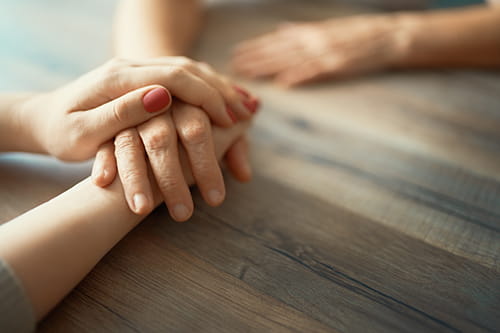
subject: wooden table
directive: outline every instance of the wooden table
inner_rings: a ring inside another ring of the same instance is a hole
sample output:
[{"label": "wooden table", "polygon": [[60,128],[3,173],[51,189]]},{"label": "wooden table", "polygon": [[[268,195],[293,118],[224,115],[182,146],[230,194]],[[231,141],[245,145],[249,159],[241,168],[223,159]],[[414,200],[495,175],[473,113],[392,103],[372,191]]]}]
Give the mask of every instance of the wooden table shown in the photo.
[{"label": "wooden table", "polygon": [[[207,208],[195,190],[196,213],[187,224],[172,223],[164,207],[158,209],[112,250],[62,304],[40,326],[42,332],[157,331],[205,332],[292,331],[307,332],[500,331],[500,76],[498,72],[433,71],[414,73],[395,73],[286,91],[266,83],[246,83],[264,100],[264,107],[252,132],[255,175],[253,182],[243,186],[227,177],[228,199],[220,209]],[[195,55],[223,69],[231,46],[240,39],[265,31],[282,19],[312,19],[349,13],[360,10],[318,2],[308,8],[288,0],[286,7],[275,2],[265,5],[219,5],[209,10],[207,30]],[[5,221],[64,190],[88,174],[89,164],[66,165],[46,158],[9,154],[0,156],[0,221]]]}]

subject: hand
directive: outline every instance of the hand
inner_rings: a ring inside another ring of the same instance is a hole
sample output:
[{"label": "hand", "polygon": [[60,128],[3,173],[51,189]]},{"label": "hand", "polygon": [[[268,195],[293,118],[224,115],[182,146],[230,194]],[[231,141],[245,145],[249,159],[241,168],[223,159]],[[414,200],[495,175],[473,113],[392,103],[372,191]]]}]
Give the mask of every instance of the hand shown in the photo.
[{"label": "hand", "polygon": [[[94,182],[101,186],[111,184],[118,170],[129,206],[136,214],[147,214],[155,207],[154,188],[151,184],[157,184],[160,191],[174,220],[179,221],[186,221],[193,214],[193,204],[188,185],[197,183],[206,202],[214,206],[219,204],[223,201],[225,194],[223,178],[217,162],[222,156],[213,141],[212,128],[205,112],[199,108],[182,102],[175,102],[170,112],[155,118],[137,127],[122,132],[116,138],[114,144],[110,142],[102,146],[97,155],[93,171]],[[228,165],[238,179],[245,181],[251,177],[250,169],[247,159],[247,146],[245,140],[241,138],[229,149],[227,156]],[[247,121],[230,128],[236,130],[249,126]],[[148,165],[143,155],[148,155],[151,172],[148,176]],[[102,170],[106,170],[106,177],[102,176]],[[178,135],[181,142],[177,142]],[[223,150],[228,150],[227,145]],[[149,178],[154,177],[155,181]]]},{"label": "hand", "polygon": [[[195,62],[182,57],[166,57],[139,62],[134,62],[123,60],[113,60],[56,91],[34,97],[24,103],[20,113],[20,118],[32,136],[39,152],[47,153],[64,160],[84,160],[94,156],[100,145],[111,139],[123,129],[136,126],[168,108],[171,99],[169,92],[177,98],[190,104],[198,106],[205,110],[214,123],[220,126],[232,126],[237,119],[247,119],[251,116],[253,108],[244,105],[245,100],[229,82],[215,73],[206,65]],[[146,94],[156,88],[163,89],[164,105],[156,106],[155,113],[147,112],[142,101]]]},{"label": "hand", "polygon": [[255,39],[243,42],[235,48],[232,66],[236,72],[250,78],[273,77],[276,82],[285,86],[293,86],[326,78],[341,78],[381,70],[392,66],[401,58],[407,48],[406,32],[397,15],[368,15],[355,17],[329,20],[320,22],[297,24],[284,24],[275,31]]}]

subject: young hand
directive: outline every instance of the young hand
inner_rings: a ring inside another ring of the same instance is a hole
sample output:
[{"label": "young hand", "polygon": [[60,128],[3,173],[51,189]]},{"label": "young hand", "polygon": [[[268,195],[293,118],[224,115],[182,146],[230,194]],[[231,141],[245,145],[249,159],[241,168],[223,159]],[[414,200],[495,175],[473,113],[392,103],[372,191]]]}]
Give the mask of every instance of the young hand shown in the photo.
[{"label": "young hand", "polygon": [[236,72],[249,78],[272,77],[278,83],[285,86],[293,86],[326,78],[342,78],[385,69],[394,65],[403,57],[407,47],[406,26],[398,15],[366,15],[318,22],[297,24],[284,24],[273,32],[251,40],[243,42],[236,47],[232,61],[232,67]]},{"label": "young hand", "polygon": [[[113,60],[67,85],[53,92],[32,97],[21,105],[18,117],[29,135],[34,146],[32,151],[50,154],[58,158],[71,161],[84,160],[94,156],[101,144],[111,139],[124,129],[136,126],[167,109],[171,100],[170,93],[175,97],[187,103],[198,106],[203,109],[215,124],[225,127],[232,126],[237,119],[248,119],[252,111],[244,104],[244,100],[231,83],[214,72],[206,65],[195,62],[182,57],[166,57],[139,62],[123,60]],[[154,89],[158,89],[153,99],[145,97]],[[145,104],[149,100],[151,109]],[[159,104],[155,102],[155,98],[160,100]]]}]

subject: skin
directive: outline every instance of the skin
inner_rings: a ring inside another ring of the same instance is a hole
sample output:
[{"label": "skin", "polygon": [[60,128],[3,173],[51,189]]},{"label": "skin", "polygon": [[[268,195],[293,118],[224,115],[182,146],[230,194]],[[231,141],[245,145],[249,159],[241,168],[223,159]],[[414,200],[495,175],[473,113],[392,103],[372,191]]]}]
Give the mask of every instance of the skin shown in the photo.
[{"label": "skin", "polygon": [[[101,144],[111,139],[122,130],[142,123],[167,110],[171,104],[154,113],[146,112],[142,104],[142,97],[148,92],[156,88],[165,89],[167,93],[179,100],[202,108],[216,124],[223,127],[233,126],[233,122],[226,111],[226,99],[219,89],[234,89],[213,84],[210,80],[217,80],[215,73],[203,77],[196,75],[170,59],[156,59],[158,63],[133,63],[123,60],[112,60],[97,69],[54,91],[40,94],[2,94],[0,105],[0,120],[4,120],[2,126],[0,148],[5,151],[14,149],[49,154],[66,161],[74,161],[85,160],[94,156]],[[236,96],[230,102],[241,103],[240,98]],[[14,139],[19,131],[23,134],[18,141]],[[43,113],[39,111],[41,105],[46,108]]]},{"label": "skin", "polygon": [[[130,211],[120,180],[117,178],[111,185],[104,189],[96,186],[88,178],[55,198],[0,226],[0,258],[9,264],[20,281],[32,306],[37,320],[41,319],[63,299],[85,276],[109,250],[144,218]],[[241,136],[251,123],[246,121],[230,128],[211,127],[216,157],[220,160],[231,144]],[[188,156],[182,145],[178,145],[181,169],[189,185],[195,182],[189,167]],[[153,187],[153,198],[155,206],[161,203],[162,199],[159,188],[155,184],[153,174],[149,170],[149,174]],[[208,121],[207,113],[197,108],[191,108],[190,116],[203,118]],[[7,128],[16,124],[2,122],[2,127]]]},{"label": "skin", "polygon": [[[181,57],[163,57],[141,61],[134,61],[115,59],[56,91],[42,94],[3,95],[5,112],[0,117],[17,124],[15,129],[3,129],[0,124],[0,147],[4,150],[19,150],[48,154],[66,161],[79,161],[89,159],[97,154],[97,162],[93,170],[94,182],[103,187],[113,182],[117,172],[117,163],[129,206],[135,213],[143,215],[148,213],[154,208],[150,182],[144,174],[138,174],[136,170],[143,170],[145,162],[144,148],[138,147],[129,148],[131,144],[143,145],[140,138],[146,143],[147,155],[152,162],[154,174],[161,178],[157,179],[163,192],[169,195],[164,198],[169,203],[180,204],[174,197],[180,197],[185,207],[192,210],[192,199],[183,179],[177,171],[175,179],[166,179],[173,176],[164,170],[178,169],[178,155],[165,150],[163,155],[156,154],[164,143],[160,134],[165,128],[158,129],[154,126],[142,126],[138,133],[136,127],[162,113],[166,112],[169,106],[153,114],[145,111],[140,99],[149,91],[159,87],[167,90],[176,101],[176,105],[182,102],[202,110],[210,117],[210,121],[204,121],[198,132],[198,137],[193,137],[193,131],[183,137],[196,175],[207,175],[196,179],[209,204],[217,205],[222,202],[225,192],[221,171],[214,154],[208,159],[204,150],[199,154],[192,153],[198,148],[192,142],[203,136],[205,146],[213,147],[212,139],[207,131],[211,122],[222,127],[234,126],[234,121],[227,109],[244,109],[246,120],[253,114],[245,105],[247,98],[239,93],[228,80],[219,76],[209,66]],[[113,151],[109,147],[113,140],[117,143],[116,161],[112,155]],[[178,184],[179,193],[165,187],[173,182]],[[159,158],[170,152],[167,164],[161,164]],[[170,211],[182,211],[182,207],[169,206]],[[152,123],[169,125],[159,119],[155,119]],[[39,112],[41,104],[47,107],[45,112]],[[20,130],[23,134],[19,139],[15,136]],[[185,220],[187,214],[183,214],[178,220]],[[185,124],[184,118],[176,117]],[[9,135],[17,140],[8,140]]]},{"label": "skin", "polygon": [[[250,171],[246,169],[248,146],[241,138],[250,124],[249,120],[254,112],[248,112],[249,93],[233,88],[228,81],[217,76],[208,66],[183,58],[163,58],[145,62],[114,60],[70,84],[50,93],[42,94],[5,94],[0,96],[0,151],[19,151],[50,154],[65,160],[79,160],[88,158],[97,152],[94,168],[94,182],[110,181],[106,188],[95,187],[90,178],[83,181],[59,196],[0,226],[0,258],[9,264],[21,282],[38,320],[42,319],[95,265],[113,246],[144,218],[131,211],[127,188],[132,180],[124,176],[115,179],[113,172],[126,170],[128,163],[143,162],[139,167],[140,174],[151,186],[151,209],[163,201],[161,178],[157,184],[155,171],[167,172],[172,179],[184,179],[177,189],[181,195],[188,185],[201,184],[203,178],[221,180],[218,175],[199,173],[213,170],[205,166],[198,168],[198,164],[216,164],[225,156],[230,170],[240,179],[247,177]],[[153,114],[146,111],[142,101],[145,95],[153,89],[163,89],[176,100]],[[237,124],[229,124],[222,112],[227,104],[236,110],[242,101],[246,108],[245,120],[240,119]],[[145,151],[151,159],[149,166],[144,159]],[[258,102],[254,101],[250,109],[256,110]]]},{"label": "skin", "polygon": [[[96,163],[107,169],[107,178],[102,180],[97,171],[93,173],[96,184],[106,186],[118,174],[122,180],[129,202],[133,202],[132,197],[138,193],[145,193],[149,196],[152,185],[143,171],[150,164],[166,204],[173,219],[177,221],[186,221],[193,213],[193,204],[186,180],[181,177],[178,160],[174,159],[177,139],[186,150],[196,182],[206,202],[213,207],[219,205],[224,201],[225,191],[223,177],[210,141],[210,123],[205,120],[189,115],[196,106],[181,102],[175,102],[172,113],[148,121],[138,127],[125,130],[117,135],[114,143],[103,146],[97,155]],[[138,59],[142,62],[154,62],[156,58],[170,59],[174,56],[185,54],[199,31],[202,9],[199,1],[191,0],[180,1],[174,0],[147,0],[141,1],[127,0],[121,2],[116,15],[114,34],[115,48],[116,55],[123,58]],[[228,151],[224,161],[237,180],[250,181],[251,171],[248,159],[248,139],[243,135]],[[232,108],[237,122],[244,121],[257,111],[260,101],[242,88],[234,86],[226,91],[226,99],[241,99],[244,107]],[[140,214],[148,213],[153,206],[149,205],[135,211]],[[220,84],[230,82],[227,78],[219,77]],[[205,63],[202,69],[214,72]],[[182,58],[185,63],[190,64],[190,60]],[[177,137],[170,135],[173,131],[177,132]]]},{"label": "skin", "polygon": [[[340,79],[385,70],[430,67],[474,67],[483,68],[500,67],[500,10],[498,6],[481,6],[460,9],[425,12],[407,12],[379,15],[366,15],[306,23],[282,24],[277,30],[251,40],[244,41],[236,46],[231,64],[235,72],[248,78],[270,78],[282,86],[292,87],[326,79]],[[117,55],[127,58],[146,59],[152,57],[186,54],[201,28],[202,8],[199,0],[122,0],[117,12],[114,37]],[[228,152],[227,164],[239,180],[249,180],[251,175],[246,146],[246,140],[242,137]],[[144,163],[140,154],[141,149],[137,148],[136,157],[128,165],[140,168]],[[191,211],[191,203],[186,195],[182,202]],[[259,105],[258,99],[250,95],[247,102]],[[144,177],[139,183],[142,188],[148,188],[147,181]],[[171,202],[169,191],[165,187],[165,201]],[[110,160],[111,149],[107,148],[103,156]],[[211,201],[209,195],[204,196],[215,206],[217,200]],[[213,179],[220,179],[212,169]],[[168,174],[163,182],[168,184]],[[220,183],[217,190],[223,189]]]},{"label": "skin", "polygon": [[132,58],[146,58],[162,56],[177,56],[184,55],[189,51],[199,32],[202,25],[203,13],[203,7],[200,0],[121,0],[118,6],[114,23],[114,42],[115,54]]},{"label": "skin", "polygon": [[444,67],[457,67],[496,68],[500,67],[500,6],[479,6],[460,9],[426,12],[410,12],[380,15],[366,15],[306,23],[293,23],[281,25],[277,30],[251,40],[245,41],[235,47],[231,66],[238,74],[250,78],[270,78],[282,86],[289,87],[326,79],[340,79],[390,69],[396,69]]}]

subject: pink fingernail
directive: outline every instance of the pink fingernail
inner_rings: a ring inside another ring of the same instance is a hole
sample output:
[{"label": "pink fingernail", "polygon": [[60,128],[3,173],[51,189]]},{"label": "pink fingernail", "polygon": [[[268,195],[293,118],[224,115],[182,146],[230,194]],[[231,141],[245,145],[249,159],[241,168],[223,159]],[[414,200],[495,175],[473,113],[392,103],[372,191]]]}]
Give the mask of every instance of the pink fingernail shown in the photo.
[{"label": "pink fingernail", "polygon": [[243,102],[243,103],[246,107],[252,114],[257,112],[257,109],[260,103],[257,99],[251,99],[249,100]]},{"label": "pink fingernail", "polygon": [[236,85],[233,86],[235,90],[243,96],[247,98],[250,98],[251,96],[249,92],[242,88]]},{"label": "pink fingernail", "polygon": [[165,88],[156,88],[151,90],[144,95],[142,99],[143,104],[146,111],[152,113],[157,112],[163,109],[170,104],[171,100],[170,95]]},{"label": "pink fingernail", "polygon": [[233,122],[233,123],[237,123],[238,120],[236,116],[232,110],[229,106],[226,106],[226,110],[228,114]]}]

